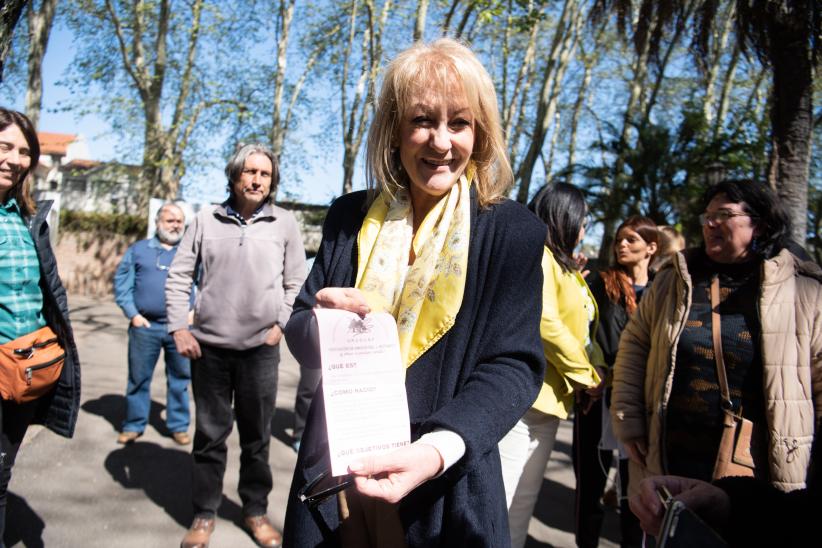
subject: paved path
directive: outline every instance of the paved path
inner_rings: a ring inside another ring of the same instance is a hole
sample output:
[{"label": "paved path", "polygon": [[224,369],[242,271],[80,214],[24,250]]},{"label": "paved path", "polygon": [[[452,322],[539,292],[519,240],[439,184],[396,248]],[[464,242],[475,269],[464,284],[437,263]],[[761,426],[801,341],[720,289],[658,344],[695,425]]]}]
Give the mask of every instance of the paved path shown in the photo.
[{"label": "paved path", "polygon": [[[153,384],[150,423],[143,436],[130,446],[122,447],[115,442],[124,411],[124,392],[126,381],[126,322],[113,302],[76,297],[70,299],[73,323],[82,362],[82,404],[75,437],[70,441],[40,427],[30,428],[16,464],[10,488],[5,541],[8,546],[45,547],[177,547],[192,517],[190,502],[190,450],[174,444],[163,424],[165,385],[160,365]],[[571,424],[563,422],[531,527],[528,548],[573,547],[573,496],[574,480],[570,462]],[[269,515],[278,528],[283,523],[287,493],[296,456],[290,447],[286,429],[291,427],[298,366],[289,353],[283,348],[270,458],[275,484],[269,499]],[[240,527],[241,509],[236,488],[240,458],[236,430],[229,439],[228,467],[224,485],[224,496],[211,546],[215,548],[253,547],[254,543]],[[608,512],[602,546],[615,547],[617,515]]]}]

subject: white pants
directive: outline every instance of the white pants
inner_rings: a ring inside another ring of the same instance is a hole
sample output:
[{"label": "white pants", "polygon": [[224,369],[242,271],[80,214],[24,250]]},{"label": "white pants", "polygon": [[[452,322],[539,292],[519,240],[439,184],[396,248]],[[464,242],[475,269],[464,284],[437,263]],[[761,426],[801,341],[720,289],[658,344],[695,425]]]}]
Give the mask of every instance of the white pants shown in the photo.
[{"label": "white pants", "polygon": [[560,421],[558,417],[530,409],[518,422],[514,427],[499,443],[502,471],[509,514],[509,525],[512,548],[522,548],[525,544],[529,524],[541,487],[546,468],[556,437]]}]

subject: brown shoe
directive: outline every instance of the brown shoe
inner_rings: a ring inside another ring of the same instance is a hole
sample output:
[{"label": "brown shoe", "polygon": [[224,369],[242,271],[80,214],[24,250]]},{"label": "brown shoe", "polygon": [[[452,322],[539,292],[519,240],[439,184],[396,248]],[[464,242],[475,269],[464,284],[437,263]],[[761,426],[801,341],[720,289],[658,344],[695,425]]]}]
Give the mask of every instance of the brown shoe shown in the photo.
[{"label": "brown shoe", "polygon": [[117,444],[129,444],[133,442],[143,434],[142,432],[130,431],[124,431],[119,434],[117,440]]},{"label": "brown shoe", "polygon": [[215,527],[215,519],[212,517],[196,517],[185,535],[181,543],[181,548],[207,548],[209,543],[210,537]]},{"label": "brown shoe", "polygon": [[185,432],[175,432],[171,434],[173,439],[178,445],[187,445],[191,443],[190,436]]},{"label": "brown shoe", "polygon": [[266,548],[279,548],[282,544],[282,535],[275,529],[266,515],[245,517],[244,522],[246,527],[259,547]]}]

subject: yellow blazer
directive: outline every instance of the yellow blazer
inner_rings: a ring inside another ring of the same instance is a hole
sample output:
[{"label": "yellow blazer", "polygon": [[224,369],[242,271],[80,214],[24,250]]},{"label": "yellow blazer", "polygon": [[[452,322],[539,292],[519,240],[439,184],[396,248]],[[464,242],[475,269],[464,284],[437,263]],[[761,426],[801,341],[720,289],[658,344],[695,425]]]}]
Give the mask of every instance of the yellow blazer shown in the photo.
[{"label": "yellow blazer", "polygon": [[[544,276],[543,291],[543,308],[540,327],[543,349],[547,364],[543,386],[532,408],[547,414],[566,419],[573,402],[574,389],[594,387],[599,384],[600,378],[594,366],[604,366],[604,356],[595,341],[595,331],[598,320],[596,302],[580,272],[564,272],[546,246],[542,260],[542,268]],[[585,306],[585,292],[594,306],[594,319],[591,323]],[[586,338],[590,335],[590,355],[586,348]]]}]

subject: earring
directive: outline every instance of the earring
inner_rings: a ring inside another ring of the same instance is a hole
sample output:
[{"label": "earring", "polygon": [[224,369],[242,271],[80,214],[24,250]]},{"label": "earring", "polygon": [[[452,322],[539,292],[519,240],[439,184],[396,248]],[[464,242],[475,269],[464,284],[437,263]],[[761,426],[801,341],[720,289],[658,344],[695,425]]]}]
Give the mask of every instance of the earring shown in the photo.
[{"label": "earring", "polygon": [[759,247],[758,243],[757,238],[754,237],[751,242],[750,248],[752,252],[756,253],[759,251]]}]

